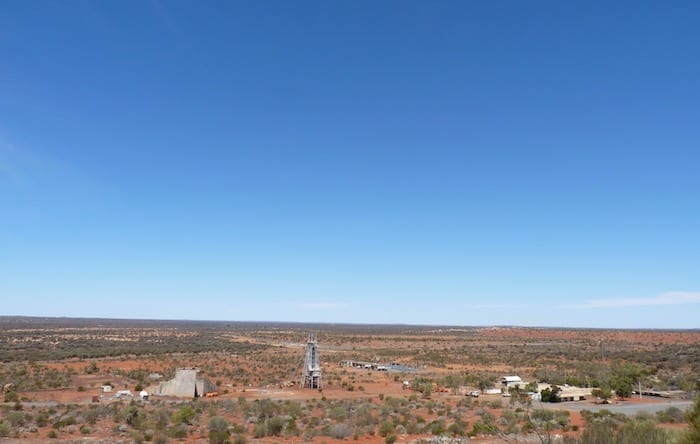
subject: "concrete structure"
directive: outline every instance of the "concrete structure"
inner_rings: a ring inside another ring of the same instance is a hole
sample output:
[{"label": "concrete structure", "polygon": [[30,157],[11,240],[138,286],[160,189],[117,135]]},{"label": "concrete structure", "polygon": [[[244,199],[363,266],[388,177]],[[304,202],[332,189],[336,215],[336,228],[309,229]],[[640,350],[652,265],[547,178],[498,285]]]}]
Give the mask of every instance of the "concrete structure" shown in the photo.
[{"label": "concrete structure", "polygon": [[305,360],[301,377],[301,388],[309,388],[320,389],[322,388],[320,363],[317,346],[316,334],[310,334],[307,343],[305,354]]},{"label": "concrete structure", "polygon": [[525,385],[522,380],[519,376],[505,376],[501,378],[501,385],[506,388],[518,387],[523,386]]},{"label": "concrete structure", "polygon": [[163,382],[151,388],[150,393],[160,396],[189,397],[199,397],[203,396],[207,393],[217,391],[217,387],[206,378],[199,374],[199,370],[194,368],[177,369],[174,378],[168,381]]}]

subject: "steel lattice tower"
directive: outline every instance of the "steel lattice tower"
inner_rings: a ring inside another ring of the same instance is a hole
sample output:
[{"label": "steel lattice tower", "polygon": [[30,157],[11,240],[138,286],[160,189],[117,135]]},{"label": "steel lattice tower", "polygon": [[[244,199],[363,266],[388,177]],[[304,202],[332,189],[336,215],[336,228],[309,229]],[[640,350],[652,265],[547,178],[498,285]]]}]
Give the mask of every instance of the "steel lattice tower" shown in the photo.
[{"label": "steel lattice tower", "polygon": [[301,387],[303,388],[322,389],[321,374],[321,369],[317,345],[317,338],[315,333],[309,334],[309,335],[305,351],[305,359],[304,366],[302,370],[301,381]]}]

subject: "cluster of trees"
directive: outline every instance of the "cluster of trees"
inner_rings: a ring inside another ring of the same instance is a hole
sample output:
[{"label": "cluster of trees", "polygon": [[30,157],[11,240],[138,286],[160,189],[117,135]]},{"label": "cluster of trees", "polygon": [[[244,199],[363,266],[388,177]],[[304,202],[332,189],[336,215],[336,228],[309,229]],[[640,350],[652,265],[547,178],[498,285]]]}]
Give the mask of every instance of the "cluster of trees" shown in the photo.
[{"label": "cluster of trees", "polygon": [[[630,397],[633,393],[637,385],[641,385],[644,379],[653,374],[653,370],[645,370],[637,365],[627,362],[617,362],[610,366],[606,366],[607,374],[603,376],[600,371],[602,367],[596,366],[593,367],[596,373],[595,377],[586,377],[586,381],[597,388],[592,391],[593,395],[607,401],[614,395],[622,399]],[[546,389],[541,392],[543,402],[559,402],[558,393],[562,390],[556,385],[552,385],[551,389]],[[581,380],[576,378],[567,378],[568,384],[573,385],[581,385]]]},{"label": "cluster of trees", "polygon": [[540,393],[542,402],[559,402],[559,393],[561,392],[561,388],[555,385],[554,385],[549,388],[544,388]]}]

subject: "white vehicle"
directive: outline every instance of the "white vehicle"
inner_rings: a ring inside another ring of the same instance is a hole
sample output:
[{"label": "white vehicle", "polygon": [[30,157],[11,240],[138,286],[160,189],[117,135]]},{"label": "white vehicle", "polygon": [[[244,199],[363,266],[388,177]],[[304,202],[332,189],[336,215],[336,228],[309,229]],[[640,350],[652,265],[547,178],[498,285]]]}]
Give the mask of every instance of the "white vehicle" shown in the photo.
[{"label": "white vehicle", "polygon": [[133,395],[131,391],[127,390],[121,390],[117,392],[115,396],[116,399],[120,399],[124,397],[133,397]]}]

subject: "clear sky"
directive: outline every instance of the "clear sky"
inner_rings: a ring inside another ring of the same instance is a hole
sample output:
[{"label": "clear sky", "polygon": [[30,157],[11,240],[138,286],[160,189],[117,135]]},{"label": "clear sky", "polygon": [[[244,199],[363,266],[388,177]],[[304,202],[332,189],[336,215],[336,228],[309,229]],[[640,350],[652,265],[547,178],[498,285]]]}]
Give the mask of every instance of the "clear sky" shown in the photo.
[{"label": "clear sky", "polygon": [[700,319],[700,3],[691,1],[454,1],[32,1],[11,0],[0,2],[0,315],[431,324],[699,328]]}]

